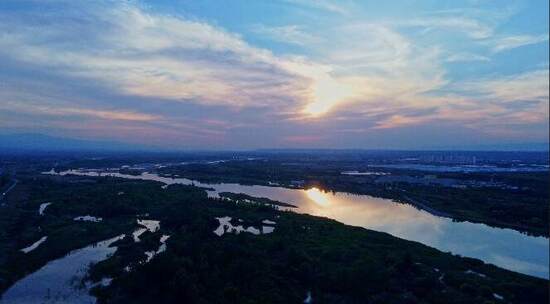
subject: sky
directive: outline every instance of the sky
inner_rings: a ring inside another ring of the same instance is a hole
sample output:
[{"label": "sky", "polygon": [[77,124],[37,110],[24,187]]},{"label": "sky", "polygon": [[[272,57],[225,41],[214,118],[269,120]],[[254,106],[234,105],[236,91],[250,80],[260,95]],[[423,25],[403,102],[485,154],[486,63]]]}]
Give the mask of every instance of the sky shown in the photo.
[{"label": "sky", "polygon": [[366,1],[362,0],[198,1],[83,1],[63,0],[41,1],[2,0],[0,4],[0,133],[39,133],[53,136],[97,140],[105,140],[173,149],[335,148],[414,149],[484,145],[548,143],[549,115],[549,0],[503,1]]}]

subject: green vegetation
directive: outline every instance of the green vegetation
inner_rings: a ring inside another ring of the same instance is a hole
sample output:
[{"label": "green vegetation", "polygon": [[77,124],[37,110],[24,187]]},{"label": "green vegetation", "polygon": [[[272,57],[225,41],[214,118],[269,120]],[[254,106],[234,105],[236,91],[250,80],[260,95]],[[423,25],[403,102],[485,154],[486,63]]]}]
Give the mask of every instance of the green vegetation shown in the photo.
[{"label": "green vegetation", "polygon": [[[262,199],[248,198],[255,202],[251,204],[208,198],[205,190],[191,186],[172,185],[163,190],[160,183],[107,177],[56,177],[27,175],[17,177],[22,181],[17,191],[25,192],[0,212],[0,291],[4,290],[19,278],[73,249],[123,233],[129,235],[137,228],[136,217],[160,220],[160,231],[143,233],[138,244],[128,237],[116,243],[119,248],[114,256],[93,266],[88,277],[94,282],[106,277],[114,278],[108,287],[95,287],[92,291],[101,303],[301,303],[309,290],[316,303],[501,303],[493,294],[504,297],[506,302],[521,303],[545,303],[548,298],[547,281],[503,270],[474,259],[464,258],[441,252],[418,243],[402,240],[387,234],[344,225],[328,219],[280,211],[260,203]],[[232,216],[232,224],[259,227],[265,219],[276,222],[274,232],[269,234],[227,233],[220,237],[213,233],[219,224],[215,217]],[[161,235],[170,235],[166,250],[145,264],[145,251],[157,250]],[[28,255],[17,251],[43,236],[48,234],[48,241]],[[100,223],[74,222],[73,217],[87,214],[104,218]],[[44,202],[51,202],[43,216],[38,216],[38,206]]]},{"label": "green vegetation", "polygon": [[296,208],[296,206],[291,204],[277,201],[266,198],[260,197],[262,198],[255,197],[242,193],[237,193],[239,194],[228,192],[221,192],[218,196],[225,198],[238,202],[254,203],[262,205],[273,206]]},{"label": "green vegetation", "polygon": [[[340,174],[345,170],[373,171],[374,169],[365,165],[361,162],[349,161],[329,161],[303,160],[297,161],[259,160],[257,161],[231,161],[215,165],[199,164],[165,167],[158,171],[166,176],[177,175],[207,183],[238,183],[248,185],[270,185],[276,183],[286,187],[310,187],[314,186],[331,191],[347,192],[357,194],[363,194],[392,199],[413,205],[439,215],[444,215],[457,220],[480,222],[499,227],[510,228],[531,234],[548,236],[550,230],[548,218],[549,209],[548,198],[550,194],[548,188],[549,172],[513,173],[436,173],[435,178],[450,178],[458,180],[491,181],[513,186],[514,189],[494,187],[472,187],[462,188],[444,187],[440,185],[422,185],[399,182],[388,184],[376,183],[379,176],[373,175],[352,176]],[[408,170],[375,168],[374,170],[400,176],[425,176],[426,172]],[[303,181],[303,185],[297,185],[294,181]]]},{"label": "green vegetation", "polygon": [[[82,183],[75,179],[68,179],[64,181],[39,178],[25,179],[13,191],[17,192],[0,211],[0,292],[22,277],[36,270],[49,261],[63,256],[70,251],[118,234],[122,230],[135,226],[134,219],[136,215],[112,218],[111,214],[115,213],[120,204],[112,203],[116,200],[112,193],[105,191],[108,186],[102,181],[95,181],[91,184],[82,179]],[[102,214],[108,219],[100,223],[75,222],[72,218],[88,214]],[[23,254],[20,250],[39,240],[42,236],[48,236],[47,242],[27,254]],[[38,212],[40,203],[52,202],[41,217]]]},{"label": "green vegetation", "polygon": [[548,218],[547,189],[541,189],[537,192],[531,189],[511,191],[492,188],[457,189],[453,188],[433,187],[400,184],[399,188],[405,201],[417,200],[437,210],[443,210],[459,220],[467,220],[477,222],[483,222],[494,226],[507,227],[537,235],[548,235],[549,227]]}]

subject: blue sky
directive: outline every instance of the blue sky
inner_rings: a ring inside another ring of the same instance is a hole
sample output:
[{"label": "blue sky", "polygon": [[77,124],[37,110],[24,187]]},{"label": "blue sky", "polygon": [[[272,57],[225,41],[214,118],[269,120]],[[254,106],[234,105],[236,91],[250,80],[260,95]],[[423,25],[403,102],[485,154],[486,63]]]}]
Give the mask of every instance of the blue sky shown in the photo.
[{"label": "blue sky", "polygon": [[42,133],[56,136],[112,140],[170,148],[242,149],[247,148],[397,148],[406,149],[548,142],[549,1],[327,1],[286,0],[282,1],[55,1],[1,1],[0,6],[0,126],[2,133]]}]

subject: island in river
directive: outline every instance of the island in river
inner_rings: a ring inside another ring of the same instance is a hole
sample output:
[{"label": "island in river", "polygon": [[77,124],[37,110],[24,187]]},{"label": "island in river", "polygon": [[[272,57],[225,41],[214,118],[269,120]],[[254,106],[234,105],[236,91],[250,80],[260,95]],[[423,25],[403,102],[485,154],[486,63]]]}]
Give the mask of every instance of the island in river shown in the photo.
[{"label": "island in river", "polygon": [[[159,182],[103,177],[79,176],[57,176],[23,173],[18,175],[20,183],[8,197],[8,204],[0,212],[1,238],[0,264],[1,288],[7,297],[15,293],[11,291],[42,268],[63,263],[64,256],[73,250],[121,235],[126,235],[111,245],[116,247],[113,255],[92,265],[87,271],[80,284],[67,284],[67,292],[76,287],[85,288],[101,303],[171,303],[183,299],[190,303],[287,303],[302,302],[309,297],[317,303],[498,303],[545,303],[548,297],[547,280],[536,278],[502,269],[478,260],[445,253],[421,244],[397,238],[385,233],[345,225],[329,219],[280,210],[270,203],[260,204],[261,199],[250,203],[210,197],[205,189],[192,186],[175,184],[167,186]],[[28,253],[20,251],[45,236],[46,240]],[[215,233],[222,223],[221,218],[225,220],[222,234]],[[51,204],[40,212],[41,206],[47,202]],[[75,218],[95,219],[84,222]],[[47,290],[41,296],[48,297]]]},{"label": "island in river", "polygon": [[[18,155],[2,158],[3,172],[12,172],[19,182],[6,196],[0,211],[0,302],[15,303],[19,296],[32,294],[36,302],[65,298],[92,299],[102,303],[169,303],[183,299],[191,303],[287,303],[309,301],[325,303],[545,303],[548,298],[548,280],[537,264],[506,259],[495,262],[481,254],[481,260],[458,255],[480,247],[460,237],[472,231],[485,237],[488,253],[506,250],[509,243],[538,255],[548,244],[547,238],[536,238],[472,223],[456,223],[385,199],[324,192],[322,188],[375,195],[425,187],[426,196],[412,191],[406,195],[433,210],[455,216],[454,204],[436,209],[440,201],[424,200],[429,196],[455,189],[467,191],[495,190],[489,205],[510,228],[517,219],[534,232],[545,225],[535,216],[525,221],[538,207],[508,220],[510,200],[498,201],[503,193],[527,194],[519,203],[537,207],[544,191],[540,185],[548,173],[539,171],[492,174],[447,172],[434,174],[407,169],[374,167],[350,156],[223,154],[177,155],[102,156],[48,155]],[[449,239],[452,248],[416,236],[447,228],[455,236]],[[463,213],[487,222],[482,210],[474,203],[463,205]],[[62,175],[44,175],[43,171],[56,172],[79,168],[99,168],[95,170],[81,170],[82,177],[67,172]],[[209,182],[232,182],[236,184],[204,184],[183,178],[190,177]],[[308,201],[293,200],[298,196],[308,195]],[[501,269],[486,261],[524,273]],[[544,165],[535,160],[529,168]],[[507,267],[518,262],[522,268]],[[386,162],[378,157],[371,162]],[[244,186],[240,184],[269,186]]]},{"label": "island in river", "polygon": [[429,157],[435,157],[429,152],[418,152],[378,154],[363,152],[303,153],[292,152],[280,154],[258,153],[253,154],[255,158],[246,158],[239,160],[229,160],[213,164],[203,161],[174,164],[156,169],[160,175],[183,177],[205,183],[234,183],[253,185],[279,186],[304,189],[315,187],[332,191],[369,195],[387,198],[414,205],[430,212],[452,218],[456,220],[483,223],[496,227],[509,228],[534,235],[548,236],[550,229],[547,215],[550,211],[548,202],[550,178],[548,164],[548,152],[528,153],[466,153],[460,157],[476,157],[476,165],[462,162],[455,163],[424,161]]}]

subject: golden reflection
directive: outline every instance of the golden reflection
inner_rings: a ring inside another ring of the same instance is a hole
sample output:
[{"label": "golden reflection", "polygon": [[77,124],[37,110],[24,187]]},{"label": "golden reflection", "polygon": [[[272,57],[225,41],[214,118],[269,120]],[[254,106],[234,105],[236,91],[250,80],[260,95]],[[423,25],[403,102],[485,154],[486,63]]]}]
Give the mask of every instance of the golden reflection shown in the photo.
[{"label": "golden reflection", "polygon": [[321,206],[327,206],[329,203],[329,199],[328,195],[317,188],[316,189],[315,187],[304,191],[306,194],[308,198],[317,204]]}]

